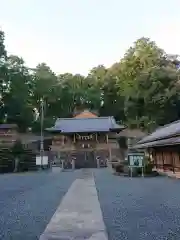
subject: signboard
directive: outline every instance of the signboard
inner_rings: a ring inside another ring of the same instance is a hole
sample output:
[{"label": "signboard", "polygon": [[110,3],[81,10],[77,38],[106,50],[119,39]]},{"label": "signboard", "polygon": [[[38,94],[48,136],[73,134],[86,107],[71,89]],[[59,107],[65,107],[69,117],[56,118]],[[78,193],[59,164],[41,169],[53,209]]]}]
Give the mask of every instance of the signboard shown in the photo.
[{"label": "signboard", "polygon": [[[43,156],[41,160],[41,156],[36,156],[36,165],[40,165],[41,166],[41,165],[48,165],[48,156]],[[42,160],[42,161],[41,161]]]},{"label": "signboard", "polygon": [[136,152],[134,153],[129,153],[128,156],[129,166],[132,167],[143,167],[144,163],[144,153],[140,153]]}]

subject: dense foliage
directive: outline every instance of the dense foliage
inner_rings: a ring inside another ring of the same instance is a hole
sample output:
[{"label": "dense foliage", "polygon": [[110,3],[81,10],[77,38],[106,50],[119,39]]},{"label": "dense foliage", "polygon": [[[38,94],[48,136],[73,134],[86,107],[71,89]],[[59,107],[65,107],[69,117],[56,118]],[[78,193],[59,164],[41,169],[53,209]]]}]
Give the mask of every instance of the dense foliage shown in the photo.
[{"label": "dense foliage", "polygon": [[139,127],[151,130],[155,127],[178,119],[180,115],[179,67],[179,62],[176,56],[168,55],[153,42],[150,39],[142,38],[136,41],[127,51],[122,59],[108,69],[101,65],[92,69],[86,77],[79,74],[74,75],[70,73],[66,73],[57,75],[44,63],[40,63],[35,69],[31,69],[26,66],[24,60],[17,56],[8,56],[6,50],[4,43],[4,34],[1,30],[0,35],[0,122],[17,123],[21,130],[24,131],[30,127],[35,131],[39,131],[39,120],[38,115],[41,99],[44,99],[45,105],[45,126],[51,125],[56,117],[70,117],[75,108],[90,108],[98,111],[100,115],[105,116],[113,115],[119,121],[133,127]]}]

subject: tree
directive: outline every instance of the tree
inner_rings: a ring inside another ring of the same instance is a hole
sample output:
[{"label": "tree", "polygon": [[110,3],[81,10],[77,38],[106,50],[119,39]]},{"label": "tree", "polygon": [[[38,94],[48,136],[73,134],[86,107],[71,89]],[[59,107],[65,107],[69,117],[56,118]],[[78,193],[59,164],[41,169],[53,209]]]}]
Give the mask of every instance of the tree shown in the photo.
[{"label": "tree", "polygon": [[33,119],[33,107],[31,104],[29,96],[30,90],[29,88],[31,80],[31,76],[29,74],[28,70],[24,65],[24,60],[16,56],[9,56],[6,63],[7,67],[7,77],[8,81],[5,83],[7,84],[6,91],[3,97],[6,120],[9,123],[17,123],[21,131],[24,131],[30,126]]},{"label": "tree", "polygon": [[7,54],[4,43],[4,32],[0,31],[0,122],[3,122],[5,117],[4,104],[4,93],[6,92],[7,86],[7,69],[6,64]]},{"label": "tree", "polygon": [[[148,39],[143,38],[134,43],[134,47],[129,49],[120,63],[121,69],[120,78],[117,79],[117,86],[120,82],[119,93],[125,95],[125,113],[128,124],[132,126],[147,128],[150,130],[160,124],[164,124],[170,121],[178,119],[179,111],[175,110],[175,104],[179,104],[179,96],[178,91],[179,87],[178,80],[179,72],[177,69],[177,63],[176,59],[170,59],[168,55],[162,50],[156,46],[156,44]],[[167,117],[168,107],[172,114]]]},{"label": "tree", "polygon": [[0,30],[0,122],[17,123],[22,132],[31,126],[36,131],[40,131],[40,120],[39,116],[40,110],[40,101],[44,99],[45,114],[44,127],[51,126],[57,117],[71,117],[75,109],[80,109],[89,108],[100,113],[101,116],[114,116],[116,120],[125,124],[131,127],[141,127],[150,131],[155,127],[175,120],[180,117],[180,112],[179,69],[180,65],[179,56],[177,55],[168,54],[148,38],[140,38],[128,49],[123,58],[108,68],[102,65],[98,65],[91,70],[87,76],[76,74],[67,73],[56,75],[46,63],[41,63],[34,69],[28,68],[21,57],[7,55],[4,43],[4,33]]}]

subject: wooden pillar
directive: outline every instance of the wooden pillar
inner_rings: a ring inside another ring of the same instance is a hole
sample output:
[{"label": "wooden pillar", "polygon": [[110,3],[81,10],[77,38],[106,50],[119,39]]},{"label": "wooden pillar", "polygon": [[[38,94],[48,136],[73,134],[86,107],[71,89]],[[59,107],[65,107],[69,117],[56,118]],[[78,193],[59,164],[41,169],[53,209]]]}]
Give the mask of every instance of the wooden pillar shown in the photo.
[{"label": "wooden pillar", "polygon": [[165,170],[164,167],[164,161],[163,150],[161,153],[163,165],[163,172]]},{"label": "wooden pillar", "polygon": [[150,149],[149,148],[147,149],[149,160],[150,158]]},{"label": "wooden pillar", "polygon": [[[109,152],[109,162],[112,168],[112,153],[111,148],[109,144],[109,138],[107,133],[106,136],[106,140],[108,147],[107,145]],[[109,164],[108,163],[108,165],[109,165]]]},{"label": "wooden pillar", "polygon": [[[179,161],[180,163],[180,153],[178,151],[178,155]],[[174,165],[174,167],[175,167],[175,166]]]},{"label": "wooden pillar", "polygon": [[156,169],[158,169],[158,163],[156,154],[156,150],[154,148],[153,152],[154,150],[154,155],[153,153],[156,165]]},{"label": "wooden pillar", "polygon": [[95,134],[96,142],[97,144],[98,140],[97,133]]},{"label": "wooden pillar", "polygon": [[173,154],[171,151],[170,155],[171,153],[171,161],[173,173],[175,173],[175,167]]},{"label": "wooden pillar", "polygon": [[108,134],[106,134],[106,141],[107,145],[109,141],[108,137]]}]

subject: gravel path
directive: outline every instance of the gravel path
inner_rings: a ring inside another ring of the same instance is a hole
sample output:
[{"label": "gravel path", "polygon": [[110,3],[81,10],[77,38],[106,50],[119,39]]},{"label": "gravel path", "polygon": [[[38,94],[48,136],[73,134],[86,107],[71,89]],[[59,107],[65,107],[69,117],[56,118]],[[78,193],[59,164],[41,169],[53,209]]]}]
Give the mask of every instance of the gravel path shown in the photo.
[{"label": "gravel path", "polygon": [[38,239],[46,227],[65,193],[79,174],[79,171],[73,172],[63,172],[59,174],[45,173],[10,174],[4,175],[0,175],[0,239],[5,240],[33,240]]},{"label": "gravel path", "polygon": [[94,170],[96,185],[105,223],[109,237],[109,240],[119,240],[123,239],[134,240],[180,240],[180,180],[171,179],[166,177],[146,178],[143,179],[139,178],[135,178],[131,179],[126,177],[120,177],[112,175],[108,170],[101,169],[99,170]]}]

